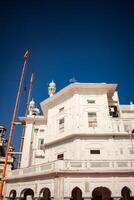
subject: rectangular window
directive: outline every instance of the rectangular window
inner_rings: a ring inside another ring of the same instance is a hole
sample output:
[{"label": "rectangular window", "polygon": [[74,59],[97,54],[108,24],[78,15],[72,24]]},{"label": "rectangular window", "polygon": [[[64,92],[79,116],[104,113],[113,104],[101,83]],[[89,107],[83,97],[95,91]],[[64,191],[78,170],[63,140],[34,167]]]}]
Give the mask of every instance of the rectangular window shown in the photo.
[{"label": "rectangular window", "polygon": [[87,103],[90,104],[95,104],[95,100],[87,99]]},{"label": "rectangular window", "polygon": [[38,139],[38,150],[42,150],[43,148],[44,143],[44,139],[40,139],[42,138]]},{"label": "rectangular window", "polygon": [[129,153],[132,154],[134,154],[134,148],[130,148],[132,149],[129,149]]},{"label": "rectangular window", "polygon": [[44,129],[40,129],[40,132],[44,132],[45,130]]},{"label": "rectangular window", "polygon": [[59,121],[59,130],[60,132],[64,132],[64,118],[61,118]]},{"label": "rectangular window", "polygon": [[95,112],[88,112],[88,126],[90,127],[94,127],[92,128],[97,127],[97,117]]},{"label": "rectangular window", "polygon": [[109,112],[110,116],[115,117],[113,118],[119,117],[119,113],[117,107],[118,106],[109,106]]},{"label": "rectangular window", "polygon": [[90,150],[90,154],[100,154],[100,150]]},{"label": "rectangular window", "polygon": [[60,112],[64,111],[64,107],[62,107],[59,109],[59,113]]},{"label": "rectangular window", "polygon": [[57,154],[57,159],[60,160],[64,160],[64,154],[59,154],[58,156]]},{"label": "rectangular window", "polygon": [[131,122],[129,121],[125,121],[123,122],[124,124],[124,131],[129,133],[131,131],[132,127]]},{"label": "rectangular window", "polygon": [[39,129],[38,128],[34,128],[34,132],[37,133]]},{"label": "rectangular window", "polygon": [[123,150],[124,149],[120,148],[120,154],[123,154]]},{"label": "rectangular window", "polygon": [[129,125],[125,124],[124,127],[125,132],[129,132],[131,129]]}]

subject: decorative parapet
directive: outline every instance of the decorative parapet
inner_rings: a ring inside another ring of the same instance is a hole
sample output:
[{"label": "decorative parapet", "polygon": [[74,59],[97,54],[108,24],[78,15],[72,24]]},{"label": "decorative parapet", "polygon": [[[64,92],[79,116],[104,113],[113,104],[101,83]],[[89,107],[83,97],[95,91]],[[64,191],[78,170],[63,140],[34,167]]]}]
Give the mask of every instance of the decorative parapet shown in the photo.
[{"label": "decorative parapet", "polygon": [[82,172],[89,173],[113,173],[130,172],[134,173],[134,161],[132,160],[110,160],[108,161],[104,160],[98,161],[100,160],[89,161],[85,161],[63,160],[57,160],[57,161],[46,163],[39,165],[34,166],[26,168],[13,170],[10,172],[6,178],[7,179],[18,179],[27,177],[36,176],[44,174],[54,173],[61,172],[70,172],[74,173],[77,172],[84,173]]}]

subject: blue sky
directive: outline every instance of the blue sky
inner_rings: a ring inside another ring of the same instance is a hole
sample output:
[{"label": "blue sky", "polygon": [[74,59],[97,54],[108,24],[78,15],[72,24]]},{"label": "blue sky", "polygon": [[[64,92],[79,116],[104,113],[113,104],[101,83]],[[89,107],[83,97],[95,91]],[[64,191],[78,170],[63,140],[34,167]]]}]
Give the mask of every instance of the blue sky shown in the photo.
[{"label": "blue sky", "polygon": [[[118,89],[121,103],[126,104],[134,100],[134,83],[133,85],[134,63],[134,5],[133,1],[113,0],[32,0],[34,1],[1,0],[0,3],[0,79],[1,82],[0,87],[1,94],[0,103],[0,124],[6,125],[8,135],[20,77],[23,63],[23,54],[28,47],[30,52],[27,65],[26,78],[25,82],[28,88],[28,82],[33,69],[35,72],[35,78],[33,86],[32,95],[38,106],[40,102],[47,97],[47,90],[48,84],[52,79],[57,83],[57,91],[69,84],[69,79],[75,77],[78,82],[96,82],[119,83]],[[27,93],[23,90],[17,117],[24,114]],[[17,150],[19,143],[21,131],[16,127],[13,138],[13,143]]]}]

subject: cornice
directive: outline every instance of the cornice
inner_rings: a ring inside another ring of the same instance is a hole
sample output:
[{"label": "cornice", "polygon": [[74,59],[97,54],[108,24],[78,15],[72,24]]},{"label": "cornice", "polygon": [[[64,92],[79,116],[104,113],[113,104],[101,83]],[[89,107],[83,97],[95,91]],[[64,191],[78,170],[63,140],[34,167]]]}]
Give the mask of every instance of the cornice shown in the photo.
[{"label": "cornice", "polygon": [[130,176],[134,177],[134,171],[132,170],[122,170],[118,169],[120,170],[110,170],[106,172],[106,170],[102,171],[97,171],[99,170],[93,171],[65,171],[63,170],[59,172],[58,171],[45,173],[35,174],[24,176],[9,177],[5,179],[6,183],[26,182],[31,181],[39,180],[50,179],[61,177],[84,177],[96,177],[97,179],[98,175],[100,177],[114,177],[112,176],[126,177]]},{"label": "cornice", "polygon": [[44,113],[44,107],[46,111],[49,107],[50,107],[56,104],[60,101],[64,99],[69,95],[71,95],[75,93],[90,94],[90,93],[92,94],[100,92],[105,92],[110,96],[112,96],[114,93],[117,87],[117,84],[113,84],[99,83],[73,83],[62,89],[53,96],[48,98],[40,103],[41,107]]},{"label": "cornice", "polygon": [[38,115],[34,116],[36,115],[29,115],[26,117],[19,117],[20,122],[22,122],[22,124],[29,123],[45,124],[46,126],[46,120],[44,116],[42,115],[43,116]]},{"label": "cornice", "polygon": [[[61,137],[61,136],[58,138],[53,139],[52,141],[48,142],[45,143],[45,149],[50,147],[54,145],[56,145],[60,143],[64,142],[64,143],[71,139],[82,138],[98,139],[105,139],[110,138],[117,139],[121,139],[125,138],[126,139],[130,139],[130,135],[129,134],[125,132],[121,133],[115,133],[112,132],[108,133],[89,133],[91,134],[87,133],[74,133],[67,135],[65,135]],[[133,137],[134,139],[134,136]]]}]

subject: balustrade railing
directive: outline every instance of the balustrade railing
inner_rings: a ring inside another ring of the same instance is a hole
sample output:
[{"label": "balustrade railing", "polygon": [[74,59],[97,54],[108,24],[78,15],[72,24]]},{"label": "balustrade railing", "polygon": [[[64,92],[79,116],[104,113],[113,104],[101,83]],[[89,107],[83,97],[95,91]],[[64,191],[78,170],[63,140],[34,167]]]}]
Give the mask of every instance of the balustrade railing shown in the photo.
[{"label": "balustrade railing", "polygon": [[57,160],[57,161],[46,163],[39,165],[29,167],[20,169],[12,170],[8,175],[9,178],[13,177],[22,176],[29,176],[38,174],[55,172],[64,171],[68,171],[93,172],[97,171],[98,172],[105,171],[103,172],[116,171],[131,171],[133,170],[134,172],[134,161],[132,160],[108,160],[110,161],[102,160],[83,161],[65,160]]},{"label": "balustrade railing", "polygon": [[130,119],[125,120],[127,119],[117,118],[111,118],[111,120],[112,128],[113,132],[131,132],[131,131],[134,127],[134,120]]}]

